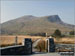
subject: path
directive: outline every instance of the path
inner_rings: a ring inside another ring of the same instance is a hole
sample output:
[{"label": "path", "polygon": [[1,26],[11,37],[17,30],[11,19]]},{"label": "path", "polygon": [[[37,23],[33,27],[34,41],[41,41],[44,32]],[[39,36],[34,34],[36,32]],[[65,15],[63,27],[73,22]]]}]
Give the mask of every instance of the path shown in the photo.
[{"label": "path", "polygon": [[44,53],[40,52],[42,53],[38,52],[37,53],[30,55],[25,55],[28,56],[62,56],[60,54],[56,53]]},{"label": "path", "polygon": [[38,43],[41,39],[36,40],[33,44],[33,47],[36,47]]}]

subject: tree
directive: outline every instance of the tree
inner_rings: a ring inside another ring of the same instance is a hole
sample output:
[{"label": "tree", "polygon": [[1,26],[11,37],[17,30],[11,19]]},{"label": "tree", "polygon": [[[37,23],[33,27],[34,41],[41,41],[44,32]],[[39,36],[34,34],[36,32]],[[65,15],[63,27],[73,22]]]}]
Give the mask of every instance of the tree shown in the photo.
[{"label": "tree", "polygon": [[71,30],[70,35],[75,35],[75,32],[73,30],[72,32]]},{"label": "tree", "polygon": [[53,35],[56,36],[61,36],[61,31],[58,29],[56,29]]}]

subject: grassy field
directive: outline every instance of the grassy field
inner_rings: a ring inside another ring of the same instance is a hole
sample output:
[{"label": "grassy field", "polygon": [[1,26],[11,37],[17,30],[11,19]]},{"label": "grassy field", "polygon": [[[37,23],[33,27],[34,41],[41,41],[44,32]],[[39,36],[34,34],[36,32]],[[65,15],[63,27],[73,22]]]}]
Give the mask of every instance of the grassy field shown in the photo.
[{"label": "grassy field", "polygon": [[[17,36],[0,36],[0,44],[1,46],[4,45],[2,46],[7,45],[14,45],[15,41],[15,37]],[[23,36],[21,35],[16,37],[18,37],[18,44],[22,44],[22,43],[25,37],[26,38],[31,38],[33,42],[40,38],[43,38],[39,36]]]},{"label": "grassy field", "polygon": [[[12,36],[10,35],[6,36],[2,35],[4,36],[0,36],[0,45],[3,46],[14,45],[15,41],[15,38],[16,36]],[[71,37],[65,37],[61,38],[54,38],[55,43],[60,43],[73,44],[75,43],[75,38],[73,37],[69,38]],[[46,37],[36,36],[27,36],[20,35],[16,37],[18,37],[18,44],[22,44],[22,43],[25,37],[26,38],[31,38],[33,42],[40,38],[45,41],[46,39]]]}]

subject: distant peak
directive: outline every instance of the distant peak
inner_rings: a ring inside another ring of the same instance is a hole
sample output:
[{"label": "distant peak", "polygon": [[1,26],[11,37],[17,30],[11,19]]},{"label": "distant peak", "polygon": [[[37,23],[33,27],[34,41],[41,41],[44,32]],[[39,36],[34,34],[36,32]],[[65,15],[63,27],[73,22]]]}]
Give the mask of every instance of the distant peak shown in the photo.
[{"label": "distant peak", "polygon": [[35,18],[35,16],[29,15],[25,15],[18,18],[21,19],[30,19]]},{"label": "distant peak", "polygon": [[59,16],[57,15],[49,15],[51,16],[46,16],[49,21],[52,22],[62,22]]},{"label": "distant peak", "polygon": [[49,15],[45,17],[54,17],[58,16],[59,17],[58,15]]}]

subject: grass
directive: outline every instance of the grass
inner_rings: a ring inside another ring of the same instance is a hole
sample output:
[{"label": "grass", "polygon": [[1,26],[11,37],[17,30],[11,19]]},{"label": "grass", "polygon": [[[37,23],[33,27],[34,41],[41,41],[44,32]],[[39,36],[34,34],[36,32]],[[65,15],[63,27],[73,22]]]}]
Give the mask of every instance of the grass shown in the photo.
[{"label": "grass", "polygon": [[[15,38],[16,36],[12,36],[8,35],[10,36],[0,36],[0,41],[1,39],[0,44],[0,46],[4,47],[2,46],[7,46],[14,45],[15,41]],[[18,39],[18,44],[22,44],[22,43],[25,37],[26,38],[31,38],[33,43],[35,41],[40,38],[42,37],[40,36],[27,36],[19,35],[18,37],[17,35]]]},{"label": "grass", "polygon": [[[5,46],[9,46],[14,45],[15,41],[15,37],[17,37],[13,35],[5,35],[7,36],[4,35],[2,36],[0,36],[0,45],[1,47]],[[18,38],[18,45],[22,45],[22,43],[25,37],[26,38],[31,38],[32,40],[32,42],[34,42],[38,39],[41,38],[42,39],[39,43],[40,45],[40,43],[45,41],[46,39],[46,37],[36,36],[29,36],[19,35],[17,36]],[[75,42],[75,38],[73,37],[69,38],[71,37],[66,37],[60,38],[62,37],[59,38],[55,37],[54,39],[55,43],[59,43],[68,44],[74,44]]]}]

